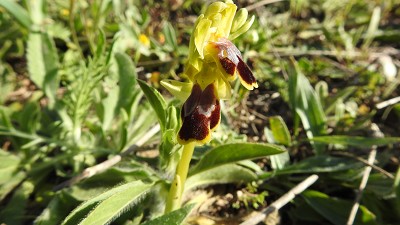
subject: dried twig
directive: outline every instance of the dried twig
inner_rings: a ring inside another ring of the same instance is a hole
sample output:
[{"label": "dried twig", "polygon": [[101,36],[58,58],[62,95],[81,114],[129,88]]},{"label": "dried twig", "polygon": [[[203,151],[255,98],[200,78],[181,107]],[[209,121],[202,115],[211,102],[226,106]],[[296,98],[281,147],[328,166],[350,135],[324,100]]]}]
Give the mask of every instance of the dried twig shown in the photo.
[{"label": "dried twig", "polygon": [[361,162],[362,163],[367,166],[369,166],[373,169],[381,173],[390,179],[394,179],[395,177],[391,173],[387,171],[382,168],[368,162],[368,160],[365,160],[365,159],[348,152],[333,152],[330,154],[335,155],[349,157]]},{"label": "dried twig", "polygon": [[393,105],[399,102],[400,102],[400,96],[393,98],[382,102],[377,104],[376,107],[378,109],[386,108],[388,106]]},{"label": "dried twig", "polygon": [[260,1],[246,7],[247,10],[250,11],[251,11],[257,8],[265,5],[274,3],[283,1],[285,0],[262,0],[264,1]]},{"label": "dried twig", "polygon": [[137,141],[137,143],[131,146],[125,151],[109,159],[94,166],[87,168],[80,174],[54,187],[55,192],[56,191],[72,185],[77,183],[84,179],[90,178],[91,177],[106,170],[120,162],[123,156],[127,155],[133,152],[139,147],[141,146],[153,136],[160,130],[160,127],[161,126],[157,125],[152,128],[141,138]]},{"label": "dried twig", "polygon": [[318,178],[318,176],[314,174],[310,176],[305,180],[293,188],[288,192],[269,206],[266,208],[261,212],[250,219],[241,223],[240,225],[253,225],[257,224],[265,219],[268,215],[277,210],[278,210],[295,198],[295,196],[299,194],[305,190],[314,183],[315,183]]},{"label": "dried twig", "polygon": [[381,55],[400,56],[400,50],[392,48],[385,48],[377,49],[374,51],[366,53],[361,51],[342,51],[320,50],[311,50],[291,49],[279,48],[275,48],[274,51],[263,53],[263,56],[272,54],[274,55],[278,54],[282,57],[301,56],[327,56],[348,57],[352,58],[357,57],[363,57],[368,56],[373,59],[376,58],[383,56]]},{"label": "dried twig", "polygon": [[[358,192],[354,201],[354,203],[349,215],[346,225],[353,225],[354,222],[360,205],[360,201],[364,190],[367,184],[372,168],[371,166],[367,166],[364,171],[362,179],[358,189]],[[376,156],[377,151],[377,147],[375,144],[371,149],[368,159],[368,163],[372,165],[374,163]],[[376,137],[383,137],[383,133],[379,130],[379,128],[375,123],[371,124],[371,128],[373,132],[373,136]]]}]

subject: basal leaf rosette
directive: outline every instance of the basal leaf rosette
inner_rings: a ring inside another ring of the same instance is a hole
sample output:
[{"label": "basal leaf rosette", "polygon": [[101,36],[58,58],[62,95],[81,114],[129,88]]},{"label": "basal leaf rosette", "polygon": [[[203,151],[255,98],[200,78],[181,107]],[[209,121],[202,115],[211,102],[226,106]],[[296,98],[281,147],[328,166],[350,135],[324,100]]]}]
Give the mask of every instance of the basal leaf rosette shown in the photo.
[{"label": "basal leaf rosette", "polygon": [[245,63],[239,50],[231,41],[248,30],[254,21],[254,16],[248,19],[248,13],[246,9],[242,9],[237,12],[237,6],[230,0],[225,2],[215,2],[209,5],[205,13],[199,16],[196,22],[195,28],[190,40],[189,49],[189,55],[182,77],[187,78],[189,82],[181,82],[170,80],[166,80],[162,81],[162,85],[184,102],[181,113],[182,122],[182,126],[178,134],[178,141],[182,144],[186,144],[194,142],[199,145],[207,143],[211,138],[211,133],[218,125],[220,121],[220,99],[229,99],[231,95],[231,86],[229,82],[239,78],[243,86],[249,90],[252,90],[258,87],[255,77],[246,63]]}]

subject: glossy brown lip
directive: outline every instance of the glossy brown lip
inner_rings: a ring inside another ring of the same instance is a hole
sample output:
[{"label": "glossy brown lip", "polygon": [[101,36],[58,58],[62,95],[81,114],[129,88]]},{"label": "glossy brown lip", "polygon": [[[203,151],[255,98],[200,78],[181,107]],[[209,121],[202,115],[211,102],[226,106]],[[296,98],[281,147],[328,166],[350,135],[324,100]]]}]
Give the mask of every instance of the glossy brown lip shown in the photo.
[{"label": "glossy brown lip", "polygon": [[200,85],[196,84],[193,87],[191,94],[184,104],[182,109],[181,116],[183,123],[178,135],[179,142],[182,144],[192,141],[196,141],[201,143],[205,143],[210,139],[211,135],[211,131],[219,124],[220,118],[220,107],[219,100],[216,94],[217,93],[214,84],[212,83],[203,90],[201,90]]},{"label": "glossy brown lip", "polygon": [[219,38],[217,42],[214,42],[215,46],[220,50],[218,55],[220,63],[225,72],[230,75],[234,75],[236,69],[240,77],[242,82],[244,82],[244,86],[249,89],[253,89],[254,87],[258,87],[256,80],[253,74],[248,66],[243,60],[239,50],[237,48],[232,42],[225,38]]},{"label": "glossy brown lip", "polygon": [[230,75],[234,75],[236,69],[236,65],[230,60],[227,58],[221,58],[219,59],[222,66],[226,72]]},{"label": "glossy brown lip", "polygon": [[255,86],[256,84],[256,80],[253,74],[250,69],[244,61],[242,61],[242,59],[238,57],[239,61],[238,65],[237,63],[237,68],[239,75],[243,81],[247,83],[247,84],[251,86]]}]

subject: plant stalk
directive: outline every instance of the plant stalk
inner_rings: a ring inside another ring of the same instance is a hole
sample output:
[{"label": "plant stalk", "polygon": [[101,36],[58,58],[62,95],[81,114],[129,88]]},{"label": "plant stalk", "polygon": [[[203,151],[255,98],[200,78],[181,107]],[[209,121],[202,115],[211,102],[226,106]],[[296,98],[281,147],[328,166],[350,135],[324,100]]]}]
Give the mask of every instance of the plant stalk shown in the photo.
[{"label": "plant stalk", "polygon": [[180,208],[181,206],[182,197],[184,190],[185,183],[187,176],[190,163],[194,150],[195,145],[192,141],[191,143],[184,145],[180,161],[178,163],[173,182],[171,184],[170,192],[169,192],[166,205],[165,212],[166,213],[173,211]]}]

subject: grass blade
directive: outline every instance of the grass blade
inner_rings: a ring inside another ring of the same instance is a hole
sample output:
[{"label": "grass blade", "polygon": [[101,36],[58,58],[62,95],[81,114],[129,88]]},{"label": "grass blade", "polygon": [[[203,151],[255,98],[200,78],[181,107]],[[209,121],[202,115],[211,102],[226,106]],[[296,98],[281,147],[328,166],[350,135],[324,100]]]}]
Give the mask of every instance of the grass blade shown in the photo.
[{"label": "grass blade", "polygon": [[272,133],[274,139],[277,144],[281,144],[286,146],[290,146],[291,144],[291,137],[288,129],[285,123],[282,118],[283,117],[278,116],[274,116],[269,118],[270,126]]},{"label": "grass blade", "polygon": [[398,143],[400,143],[400,137],[393,137],[375,138],[371,137],[351,136],[343,136],[337,135],[339,136],[323,136],[313,137],[311,140],[315,142],[323,143],[328,144],[336,144],[353,146],[358,147],[371,147],[374,145],[380,146]]},{"label": "grass blade", "polygon": [[[310,139],[315,136],[319,136],[326,133],[326,117],[324,112],[320,101],[315,91],[308,80],[305,76],[301,71],[297,63],[293,62],[294,65],[291,66],[289,72],[290,72],[289,81],[289,101],[292,109],[300,118],[307,135]],[[315,152],[319,154],[323,152],[323,146],[314,143]]]},{"label": "grass blade", "polygon": [[31,26],[32,22],[29,16],[29,15],[28,11],[12,0],[4,0],[0,1],[0,6],[5,8],[14,18],[15,16],[16,21],[20,24],[25,28],[29,30]]}]

